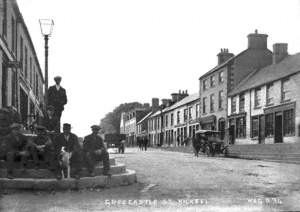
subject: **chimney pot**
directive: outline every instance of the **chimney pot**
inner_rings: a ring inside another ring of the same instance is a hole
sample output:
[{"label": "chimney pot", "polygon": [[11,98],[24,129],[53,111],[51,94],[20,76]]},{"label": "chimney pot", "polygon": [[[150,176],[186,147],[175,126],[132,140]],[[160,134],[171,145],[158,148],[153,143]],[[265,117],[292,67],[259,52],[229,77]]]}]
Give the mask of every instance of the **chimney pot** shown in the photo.
[{"label": "chimney pot", "polygon": [[255,33],[252,33],[248,35],[248,49],[267,49],[267,39],[268,35],[266,34],[259,34],[257,30],[255,30]]}]

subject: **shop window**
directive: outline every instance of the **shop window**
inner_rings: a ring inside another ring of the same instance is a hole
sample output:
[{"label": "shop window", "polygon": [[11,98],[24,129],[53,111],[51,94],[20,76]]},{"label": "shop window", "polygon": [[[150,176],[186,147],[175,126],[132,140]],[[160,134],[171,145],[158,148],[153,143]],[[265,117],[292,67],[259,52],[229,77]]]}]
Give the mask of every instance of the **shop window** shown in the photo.
[{"label": "shop window", "polygon": [[239,117],[241,118],[236,118],[236,138],[245,138],[246,136],[246,117]]},{"label": "shop window", "polygon": [[270,114],[266,114],[265,117],[265,135],[266,137],[270,137],[274,136],[274,114],[272,113]]},{"label": "shop window", "polygon": [[283,132],[284,136],[290,136],[294,135],[295,131],[295,114],[294,109],[289,109],[291,110],[287,110],[283,112]]},{"label": "shop window", "polygon": [[257,138],[259,134],[259,117],[257,116],[253,117],[252,118],[251,125],[252,133],[251,137],[253,138]]}]

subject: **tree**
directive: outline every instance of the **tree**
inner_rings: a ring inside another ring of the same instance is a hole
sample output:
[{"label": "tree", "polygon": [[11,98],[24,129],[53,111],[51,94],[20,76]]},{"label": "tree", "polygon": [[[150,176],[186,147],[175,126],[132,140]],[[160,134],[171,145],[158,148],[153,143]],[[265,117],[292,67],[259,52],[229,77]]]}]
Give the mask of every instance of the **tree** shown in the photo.
[{"label": "tree", "polygon": [[127,112],[137,107],[141,107],[144,105],[138,102],[133,102],[131,103],[125,103],[121,104],[117,107],[111,112],[107,114],[106,115],[101,121],[100,123],[101,129],[101,133],[120,133],[120,129],[121,113],[123,112]]}]

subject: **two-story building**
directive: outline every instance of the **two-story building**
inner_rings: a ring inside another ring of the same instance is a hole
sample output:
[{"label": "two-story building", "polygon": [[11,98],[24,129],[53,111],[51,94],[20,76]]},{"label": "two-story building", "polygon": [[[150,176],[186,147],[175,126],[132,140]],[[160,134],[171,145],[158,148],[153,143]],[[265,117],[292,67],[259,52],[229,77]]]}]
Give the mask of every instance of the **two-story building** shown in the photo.
[{"label": "two-story building", "polygon": [[43,96],[43,89],[44,81],[40,65],[36,54],[35,49],[28,30],[18,6],[16,0],[0,0],[0,8],[1,6],[0,19],[0,66],[0,108],[7,107],[12,107],[21,115],[22,121],[25,125],[27,124],[35,117],[43,115],[42,110],[42,106],[44,101]]},{"label": "two-story building", "polygon": [[200,108],[199,101],[199,93],[188,95],[186,91],[186,97],[185,97],[171,106],[166,108],[163,110],[164,116],[164,127],[163,129],[165,144],[170,145],[180,145],[187,137],[191,137],[195,135],[195,131],[199,129]]},{"label": "two-story building", "polygon": [[300,57],[300,53],[288,56],[287,45],[283,43],[273,44],[273,64],[261,69],[256,70],[251,73],[232,90],[228,96],[228,110],[231,139],[231,144],[255,144],[288,143],[300,142]]},{"label": "two-story building", "polygon": [[248,35],[248,48],[235,56],[226,49],[222,49],[218,55],[218,64],[217,66],[200,77],[199,81],[200,89],[199,88],[200,98],[200,105],[201,115],[200,124],[202,129],[211,129],[225,132],[224,131],[226,127],[227,113],[227,94],[242,80],[250,73],[254,70],[258,68],[264,67],[272,63],[272,52],[267,47],[267,34],[259,34],[256,29],[256,32]]}]

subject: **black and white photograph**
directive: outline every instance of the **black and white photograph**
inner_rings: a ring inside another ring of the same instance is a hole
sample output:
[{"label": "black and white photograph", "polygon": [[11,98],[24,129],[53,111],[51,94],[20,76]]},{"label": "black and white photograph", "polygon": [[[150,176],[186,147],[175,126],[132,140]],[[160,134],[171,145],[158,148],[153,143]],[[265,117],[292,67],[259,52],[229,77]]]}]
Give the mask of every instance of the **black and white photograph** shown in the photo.
[{"label": "black and white photograph", "polygon": [[109,211],[132,212],[255,212],[300,211],[300,0],[84,0],[0,0],[0,212],[92,212]]}]

